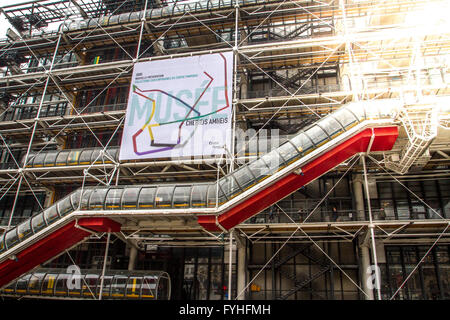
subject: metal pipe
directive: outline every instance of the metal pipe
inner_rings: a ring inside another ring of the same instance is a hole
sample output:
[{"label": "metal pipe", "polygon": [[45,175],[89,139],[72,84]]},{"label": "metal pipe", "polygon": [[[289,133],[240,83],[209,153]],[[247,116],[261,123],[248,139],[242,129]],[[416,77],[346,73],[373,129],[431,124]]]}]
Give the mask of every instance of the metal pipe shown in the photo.
[{"label": "metal pipe", "polygon": [[228,276],[228,300],[231,300],[232,286],[232,250],[233,234],[233,230],[235,229],[231,229],[229,233],[229,257]]},{"label": "metal pipe", "polygon": [[367,204],[368,208],[369,222],[368,228],[369,227],[371,237],[372,253],[373,261],[375,268],[375,275],[376,285],[378,300],[382,300],[381,293],[381,288],[380,275],[378,271],[379,269],[377,259],[376,247],[374,230],[375,226],[373,223],[372,216],[370,200],[370,194],[368,185],[367,172],[366,164],[365,159],[365,155],[363,155],[362,158],[364,174],[366,197]]},{"label": "metal pipe", "polygon": [[104,257],[103,266],[102,272],[100,285],[99,300],[102,300],[103,288],[105,271],[106,269],[106,265],[108,253],[110,240],[110,232],[108,232],[107,235],[107,239],[105,251]]}]

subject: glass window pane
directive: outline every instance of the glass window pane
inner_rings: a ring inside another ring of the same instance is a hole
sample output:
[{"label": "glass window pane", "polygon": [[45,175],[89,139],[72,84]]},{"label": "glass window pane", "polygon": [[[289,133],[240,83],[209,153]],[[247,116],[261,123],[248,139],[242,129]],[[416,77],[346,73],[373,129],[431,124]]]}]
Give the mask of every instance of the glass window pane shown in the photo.
[{"label": "glass window pane", "polygon": [[[231,198],[233,194],[241,190],[239,186],[232,175],[229,175],[222,178],[221,178],[219,182],[220,188],[219,190],[223,191],[225,197],[229,199]],[[219,204],[225,201],[225,198],[221,199],[221,197],[219,197]]]},{"label": "glass window pane", "polygon": [[306,133],[312,140],[316,146],[316,148],[319,147],[328,141],[329,138],[328,137],[324,131],[318,126],[316,125],[306,131]]},{"label": "glass window pane", "polygon": [[34,233],[38,232],[46,226],[46,222],[44,220],[44,214],[42,213],[36,214],[38,215],[33,216],[31,220],[32,226]]},{"label": "glass window pane", "polygon": [[206,200],[207,192],[209,185],[195,185],[194,187],[193,185],[192,198],[192,207],[206,207]]},{"label": "glass window pane", "polygon": [[86,149],[82,151],[79,157],[79,164],[82,165],[90,164],[91,162],[91,158],[93,150],[91,149]]},{"label": "glass window pane", "polygon": [[208,189],[207,198],[208,207],[215,207],[217,202],[217,184],[213,183],[215,184],[210,185]]},{"label": "glass window pane", "polygon": [[140,192],[139,197],[139,208],[143,209],[154,208],[154,203],[155,193],[157,188],[155,187],[143,187]]},{"label": "glass window pane", "polygon": [[58,211],[57,213],[57,208],[56,204],[55,204],[51,206],[44,211],[44,216],[47,223],[47,224],[51,224],[54,221],[59,218]]},{"label": "glass window pane", "polygon": [[108,191],[106,199],[105,208],[106,210],[110,209],[114,210],[115,209],[120,209],[121,199],[123,191],[123,189],[121,188],[113,188]]},{"label": "glass window pane", "polygon": [[143,279],[142,283],[141,298],[144,299],[154,299],[156,294],[156,277],[152,276],[145,276]]},{"label": "glass window pane", "polygon": [[47,154],[45,153],[47,152],[41,152],[35,156],[33,162],[33,167],[42,167],[44,163],[44,160]]},{"label": "glass window pane", "polygon": [[290,163],[292,159],[298,158],[299,154],[294,146],[288,141],[279,147],[277,150],[285,162],[283,163]]},{"label": "glass window pane", "polygon": [[236,180],[243,190],[244,190],[255,183],[255,180],[253,176],[249,170],[248,166],[244,165],[233,173],[234,176]]},{"label": "glass window pane", "polygon": [[6,246],[8,249],[10,248],[19,241],[19,239],[17,233],[17,228],[13,228],[13,229],[7,232],[5,236],[5,242]]},{"label": "glass window pane", "polygon": [[23,294],[27,292],[28,284],[29,279],[31,278],[31,273],[20,278],[17,282],[16,289],[16,293]]},{"label": "glass window pane", "polygon": [[283,161],[282,159],[276,150],[272,150],[271,152],[267,154],[260,158],[266,163],[266,164],[269,168],[269,172],[268,173],[269,175],[276,171],[280,166]]},{"label": "glass window pane", "polygon": [[[111,292],[111,288],[113,279],[113,276],[105,276],[103,280],[103,286],[102,293],[102,297],[109,297]],[[97,296],[99,296],[100,292],[100,286],[101,282],[99,280],[98,284]]]},{"label": "glass window pane", "polygon": [[366,109],[376,113],[377,115],[376,117],[378,118],[378,112],[377,108],[372,108],[371,103],[363,102],[365,103],[357,102],[355,103],[351,103],[347,106],[345,107],[349,110],[357,117],[359,121],[361,121],[365,120],[366,116]]},{"label": "glass window pane", "polygon": [[81,153],[81,150],[71,150],[68,156],[67,163],[69,165],[77,165],[79,160],[79,157]]},{"label": "glass window pane", "polygon": [[59,201],[58,201],[57,205],[58,207],[58,211],[61,217],[73,211],[72,205],[70,200],[70,196],[68,196],[63,199]]},{"label": "glass window pane", "polygon": [[69,280],[70,274],[66,274],[62,273],[64,274],[59,274],[56,280],[55,289],[55,295],[58,296],[67,296],[68,294],[68,289],[67,284]]},{"label": "glass window pane", "polygon": [[31,219],[25,221],[18,226],[18,236],[20,241],[22,241],[22,239],[27,238],[31,233],[32,235],[31,223]]},{"label": "glass window pane", "polygon": [[4,240],[4,235],[1,235],[0,238],[0,253],[1,253],[6,250]]},{"label": "glass window pane", "polygon": [[100,276],[96,274],[87,274],[84,278],[84,280],[82,284],[82,296],[85,297],[96,298],[95,295],[96,289],[100,282]]},{"label": "glass window pane", "polygon": [[138,299],[140,296],[140,292],[142,280],[142,277],[134,276],[130,276],[130,277],[128,280],[127,290],[126,294],[127,298]]},{"label": "glass window pane", "polygon": [[114,298],[120,297],[124,297],[125,295],[125,290],[127,282],[128,276],[116,275],[113,280],[111,296]]},{"label": "glass window pane", "polygon": [[76,210],[78,209],[80,200],[81,190],[79,189],[72,193],[71,193],[70,197],[73,209]]},{"label": "glass window pane", "polygon": [[122,198],[122,209],[129,209],[136,208],[137,206],[138,199],[140,188],[138,187],[127,187],[124,191]]},{"label": "glass window pane", "polygon": [[56,166],[66,166],[67,162],[67,158],[70,151],[71,150],[61,150],[57,156],[56,161]]},{"label": "glass window pane", "polygon": [[33,294],[39,294],[40,292],[42,280],[44,279],[45,273],[33,273],[30,278],[28,285],[28,293]]},{"label": "glass window pane", "polygon": [[345,109],[345,107],[340,108],[340,109],[333,113],[333,117],[343,126],[347,129],[348,129],[352,126],[358,123],[357,119],[356,118],[352,113]]},{"label": "glass window pane", "polygon": [[55,162],[59,151],[55,150],[56,151],[49,151],[46,156],[44,162],[44,166],[48,167],[55,166]]},{"label": "glass window pane", "polygon": [[190,199],[192,186],[177,186],[175,189],[173,199],[174,207],[189,207],[190,205]]},{"label": "glass window pane", "polygon": [[83,194],[81,200],[81,210],[86,210],[88,209],[89,201],[91,195],[93,191],[93,189],[85,189],[87,190],[83,190]]},{"label": "glass window pane", "polygon": [[327,116],[327,117],[320,121],[319,123],[321,127],[322,127],[331,138],[333,138],[341,132],[343,131],[343,130],[340,124],[331,116]]},{"label": "glass window pane", "polygon": [[42,289],[41,293],[45,295],[53,295],[55,285],[55,281],[57,276],[57,274],[47,274],[44,279],[43,283],[42,284]]},{"label": "glass window pane", "polygon": [[269,169],[265,162],[261,159],[259,159],[252,162],[248,165],[248,169],[252,172],[256,179],[258,181],[263,178],[268,176],[269,174]]},{"label": "glass window pane", "polygon": [[161,208],[161,207],[165,208],[173,206],[172,205],[172,198],[174,190],[174,186],[167,186],[165,187],[158,187],[156,196],[155,201],[155,206]]},{"label": "glass window pane", "polygon": [[100,155],[100,151],[102,150],[98,149],[94,149],[91,156],[90,163],[102,163],[103,159],[102,160],[102,156],[98,156]]},{"label": "glass window pane", "polygon": [[92,210],[99,209],[103,209],[105,201],[105,199],[108,189],[106,188],[102,188],[98,189],[94,189],[91,194],[89,202],[89,209]]}]

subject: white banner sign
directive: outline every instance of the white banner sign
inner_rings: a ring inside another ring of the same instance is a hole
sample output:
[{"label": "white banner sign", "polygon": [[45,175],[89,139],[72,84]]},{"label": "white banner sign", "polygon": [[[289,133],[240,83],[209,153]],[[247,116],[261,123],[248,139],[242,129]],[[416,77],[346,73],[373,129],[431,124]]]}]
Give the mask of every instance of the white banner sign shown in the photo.
[{"label": "white banner sign", "polygon": [[220,53],[166,60],[145,62],[135,64],[132,77],[120,152],[120,160],[131,160],[140,159],[193,156],[220,155],[230,151],[231,138],[232,102],[231,98],[232,84],[233,56],[232,52]]}]

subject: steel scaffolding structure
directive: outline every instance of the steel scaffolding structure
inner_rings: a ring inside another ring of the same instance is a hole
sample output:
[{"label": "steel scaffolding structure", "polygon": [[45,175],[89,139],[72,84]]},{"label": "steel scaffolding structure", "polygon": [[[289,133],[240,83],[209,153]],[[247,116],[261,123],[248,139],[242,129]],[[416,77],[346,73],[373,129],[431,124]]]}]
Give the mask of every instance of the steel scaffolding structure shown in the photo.
[{"label": "steel scaffolding structure", "polygon": [[[284,274],[295,286],[278,298],[288,298],[333,268],[338,268],[366,298],[374,299],[374,292],[366,287],[366,276],[363,271],[359,284],[340,267],[324,249],[323,243],[356,242],[363,248],[361,268],[377,263],[377,243],[425,243],[432,248],[438,243],[448,243],[449,214],[435,209],[402,182],[409,179],[448,178],[449,152],[449,133],[447,129],[449,82],[449,32],[447,19],[439,15],[432,21],[417,21],[417,14],[449,7],[448,1],[341,1],[250,0],[164,1],[39,0],[3,7],[2,12],[14,28],[0,44],[0,65],[4,68],[0,81],[0,136],[5,160],[0,172],[0,197],[13,196],[10,213],[2,227],[6,232],[14,225],[16,208],[21,195],[30,194],[42,209],[51,206],[56,192],[65,187],[111,186],[184,181],[188,178],[198,181],[215,181],[267,151],[250,149],[252,143],[267,145],[271,141],[265,130],[282,131],[279,142],[284,142],[289,136],[347,103],[366,100],[399,99],[404,105],[399,138],[392,151],[358,155],[332,170],[341,178],[309,208],[301,222],[294,217],[301,209],[292,207],[294,212],[288,212],[281,202],[274,206],[285,220],[279,223],[248,221],[228,231],[212,232],[197,224],[196,216],[190,213],[169,215],[149,212],[137,215],[116,215],[114,219],[122,223],[122,231],[115,235],[130,245],[141,249],[146,245],[183,246],[219,245],[229,249],[228,298],[244,299],[257,277],[272,263],[273,271],[298,254],[305,254],[320,267],[317,273],[304,279]],[[161,159],[157,161],[119,161],[113,139],[118,139],[125,117],[126,99],[114,98],[123,87],[127,93],[134,65],[139,62],[161,60],[229,51],[234,53],[233,90],[233,132],[242,129],[250,133],[246,142],[240,145],[233,143],[233,149],[221,158],[181,159]],[[398,183],[435,215],[433,219],[377,219],[372,211],[370,182],[384,179]],[[344,177],[352,175],[355,201],[355,217],[347,221],[331,221],[315,217],[330,194]],[[232,251],[241,256],[248,246],[260,243],[281,244],[250,280],[240,268],[236,295],[232,297]],[[71,137],[91,138],[95,146],[86,161],[71,161],[71,154],[87,148],[71,144]],[[407,149],[414,145],[409,132],[429,130],[436,132],[421,148]],[[291,255],[275,262],[282,249],[298,242]],[[305,252],[305,243],[310,244],[320,258]],[[48,192],[45,203],[38,201],[38,192]],[[45,28],[52,23],[59,23],[57,31]],[[409,164],[394,172],[388,171],[404,163]],[[54,155],[53,162],[44,163],[52,151]],[[435,118],[425,117],[430,110],[435,111]],[[382,298],[379,288],[375,293],[377,300]],[[430,119],[425,130],[424,118]]]}]

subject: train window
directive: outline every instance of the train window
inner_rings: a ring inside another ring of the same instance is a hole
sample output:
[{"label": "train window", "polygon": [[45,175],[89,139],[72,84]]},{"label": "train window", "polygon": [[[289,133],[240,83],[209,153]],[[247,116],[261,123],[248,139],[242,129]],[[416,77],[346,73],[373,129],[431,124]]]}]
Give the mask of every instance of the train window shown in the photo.
[{"label": "train window", "polygon": [[75,281],[79,281],[73,278],[76,276],[70,274],[66,274],[62,273],[63,274],[59,274],[55,282],[55,295],[60,296],[67,296],[68,294],[68,283],[75,284]]},{"label": "train window", "polygon": [[172,205],[172,198],[174,190],[174,186],[164,186],[162,187],[158,187],[158,188],[155,199],[155,206],[157,207],[161,207],[165,208],[173,206]]},{"label": "train window", "polygon": [[121,199],[123,191],[123,189],[121,188],[111,188],[113,189],[109,189],[108,193],[107,193],[105,205],[105,209],[108,210],[120,209]]},{"label": "train window", "polygon": [[31,234],[32,234],[31,224],[31,220],[27,220],[23,222],[16,228],[18,229],[18,233],[19,241],[20,241],[25,238],[26,238]]},{"label": "train window", "polygon": [[31,222],[32,228],[34,233],[38,232],[46,226],[46,223],[44,219],[44,213],[42,212],[32,217]]},{"label": "train window", "polygon": [[316,148],[321,146],[322,144],[326,143],[329,139],[326,133],[323,129],[316,125],[306,131],[306,133],[312,140],[316,146]]},{"label": "train window", "polygon": [[280,154],[283,159],[284,159],[285,163],[289,163],[292,159],[296,158],[300,155],[299,154],[296,148],[288,141],[279,147],[277,150]]},{"label": "train window", "polygon": [[31,294],[39,294],[41,289],[41,285],[45,275],[45,273],[33,273],[30,278],[28,284],[28,293]]},{"label": "train window", "polygon": [[333,117],[344,127],[347,128],[351,126],[352,125],[357,123],[357,120],[354,115],[343,107],[333,113]]},{"label": "train window", "polygon": [[8,249],[10,248],[19,241],[18,235],[17,232],[17,228],[13,228],[5,234],[5,242],[6,246]]},{"label": "train window", "polygon": [[193,186],[191,203],[193,207],[206,207],[206,198],[208,187],[210,185],[197,185]]},{"label": "train window", "polygon": [[254,178],[248,167],[249,166],[243,166],[234,172],[233,175],[238,183],[244,191],[248,186],[249,186],[253,184],[255,179]]},{"label": "train window", "polygon": [[256,159],[258,160],[252,161],[253,162],[249,163],[248,168],[253,174],[254,175],[256,180],[258,180],[268,175],[269,173],[269,169],[265,162],[261,159]]},{"label": "train window", "polygon": [[339,133],[343,131],[343,129],[339,122],[331,116],[327,116],[327,117],[320,121],[320,125],[326,132],[331,138],[333,138]]},{"label": "train window", "polygon": [[32,167],[42,167],[44,164],[44,160],[47,154],[45,153],[47,152],[39,152],[34,158]]},{"label": "train window", "polygon": [[208,207],[215,207],[218,202],[217,196],[217,184],[215,183],[209,186],[207,194],[207,203]]},{"label": "train window", "polygon": [[42,289],[41,294],[48,295],[53,295],[54,293],[55,282],[57,275],[58,274],[49,274],[51,273],[45,275],[42,285]]},{"label": "train window", "polygon": [[48,224],[50,224],[57,219],[58,219],[59,216],[57,210],[57,206],[56,204],[51,206],[44,211],[44,216],[47,223]]},{"label": "train window", "polygon": [[66,166],[67,164],[67,158],[70,151],[71,150],[63,150],[61,151],[60,151],[56,158],[56,163],[55,161],[56,166]]},{"label": "train window", "polygon": [[141,188],[137,187],[126,187],[124,191],[122,198],[122,209],[129,209],[136,208],[137,206],[138,199],[139,193]]},{"label": "train window", "polygon": [[129,298],[138,299],[140,296],[141,287],[142,281],[142,277],[134,276],[130,276],[128,279],[128,283],[126,289],[126,297]]},{"label": "train window", "polygon": [[107,188],[97,188],[99,189],[94,189],[91,194],[89,202],[89,210],[103,209],[105,201],[106,194],[108,190]]},{"label": "train window", "polygon": [[190,205],[190,198],[192,186],[176,186],[175,189],[173,199],[173,203],[174,207],[178,208],[179,207],[189,207]]},{"label": "train window", "polygon": [[125,291],[128,277],[126,276],[120,275],[116,275],[113,280],[111,292],[111,296],[112,298],[119,297],[125,297]]},{"label": "train window", "polygon": [[60,152],[56,150],[54,151],[49,151],[46,156],[44,162],[44,166],[49,167],[55,166],[55,162],[57,157],[59,153]]},{"label": "train window", "polygon": [[82,151],[79,157],[79,164],[82,165],[90,164],[91,162],[91,158],[93,151],[93,149],[86,149]]},{"label": "train window", "polygon": [[156,189],[156,187],[143,187],[139,195],[139,208],[142,209],[154,208],[154,201]]},{"label": "train window", "polygon": [[67,165],[77,165],[79,160],[79,155],[80,157],[81,150],[71,150],[69,154],[68,155],[67,161]]},{"label": "train window", "polygon": [[70,196],[66,196],[65,198],[61,200],[57,203],[59,215],[62,217],[69,213],[73,211],[72,205],[71,203]]}]

